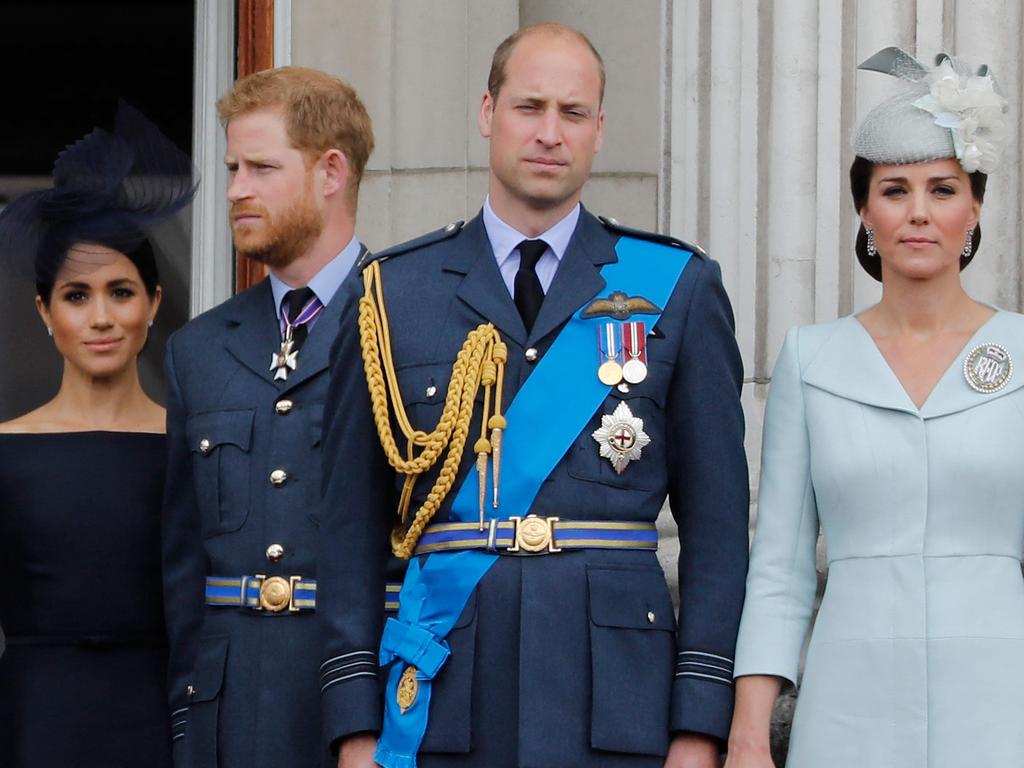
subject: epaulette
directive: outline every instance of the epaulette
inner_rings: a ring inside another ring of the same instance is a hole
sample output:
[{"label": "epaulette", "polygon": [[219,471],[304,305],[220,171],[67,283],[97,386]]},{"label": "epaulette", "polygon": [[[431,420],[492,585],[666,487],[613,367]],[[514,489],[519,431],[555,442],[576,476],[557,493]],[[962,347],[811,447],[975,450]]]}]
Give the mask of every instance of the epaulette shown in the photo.
[{"label": "epaulette", "polygon": [[359,268],[364,268],[372,262],[384,260],[397,256],[443,241],[452,237],[460,231],[464,225],[464,221],[460,220],[451,223],[442,228],[405,242],[375,253],[367,253],[365,258],[359,264]]},{"label": "epaulette", "polygon": [[598,216],[599,221],[607,228],[612,231],[630,237],[650,241],[683,249],[691,252],[704,259],[708,258],[706,253],[700,246],[666,235],[626,227],[612,217]]}]

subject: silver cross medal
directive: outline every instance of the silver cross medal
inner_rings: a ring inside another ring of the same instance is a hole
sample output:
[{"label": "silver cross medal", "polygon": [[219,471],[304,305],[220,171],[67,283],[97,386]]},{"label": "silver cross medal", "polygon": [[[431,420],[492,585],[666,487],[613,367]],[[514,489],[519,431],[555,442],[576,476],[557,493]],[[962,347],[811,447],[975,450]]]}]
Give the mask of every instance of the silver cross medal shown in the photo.
[{"label": "silver cross medal", "polygon": [[297,360],[298,350],[293,351],[294,343],[292,336],[293,332],[292,326],[288,326],[279,352],[272,354],[272,361],[269,370],[275,371],[274,380],[286,380],[288,375],[289,370],[296,370],[297,366]]}]

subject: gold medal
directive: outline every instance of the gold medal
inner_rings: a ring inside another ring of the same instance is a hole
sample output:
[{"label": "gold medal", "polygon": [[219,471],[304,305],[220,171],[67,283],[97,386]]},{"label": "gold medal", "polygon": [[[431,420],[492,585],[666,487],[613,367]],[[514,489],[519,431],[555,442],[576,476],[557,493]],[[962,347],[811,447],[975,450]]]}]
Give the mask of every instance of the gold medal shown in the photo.
[{"label": "gold medal", "polygon": [[619,360],[620,355],[619,332],[617,324],[613,322],[607,322],[598,327],[598,343],[602,362],[600,363],[597,374],[600,381],[607,386],[615,386],[623,380],[623,370]]},{"label": "gold medal", "polygon": [[614,386],[621,382],[623,378],[623,368],[616,360],[610,359],[601,364],[598,369],[598,377],[601,382],[608,386]]}]

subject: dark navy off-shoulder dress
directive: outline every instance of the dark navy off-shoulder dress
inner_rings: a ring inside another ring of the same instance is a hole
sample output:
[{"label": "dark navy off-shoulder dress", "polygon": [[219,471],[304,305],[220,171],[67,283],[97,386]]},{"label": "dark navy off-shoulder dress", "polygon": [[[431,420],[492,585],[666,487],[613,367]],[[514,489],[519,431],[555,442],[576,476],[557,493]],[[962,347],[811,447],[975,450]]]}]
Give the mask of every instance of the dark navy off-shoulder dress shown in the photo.
[{"label": "dark navy off-shoulder dress", "polygon": [[166,445],[165,435],[116,432],[0,434],[0,623],[6,636],[6,650],[0,660],[0,767],[15,768],[70,766],[117,768],[158,768],[170,765],[170,732],[165,683],[167,655],[161,593],[159,532]]}]

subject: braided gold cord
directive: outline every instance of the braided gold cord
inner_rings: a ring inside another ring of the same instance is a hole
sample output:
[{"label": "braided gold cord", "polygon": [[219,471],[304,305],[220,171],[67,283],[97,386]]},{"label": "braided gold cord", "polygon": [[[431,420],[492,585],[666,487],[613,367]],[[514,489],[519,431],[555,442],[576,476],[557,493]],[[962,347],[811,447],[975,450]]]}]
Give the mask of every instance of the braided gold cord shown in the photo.
[{"label": "braided gold cord", "polygon": [[[392,532],[391,543],[395,555],[403,559],[411,557],[419,537],[453,486],[462,458],[478,389],[484,382],[487,404],[483,418],[483,430],[488,429],[492,385],[496,390],[494,412],[500,414],[500,398],[507,349],[492,324],[482,324],[468,334],[455,360],[441,416],[435,428],[429,433],[416,429],[410,422],[402,399],[391,351],[390,333],[385,309],[379,262],[372,262],[364,272],[364,295],[358,304],[360,345],[375,425],[389,463],[400,473],[406,475],[398,510],[399,523]],[[431,469],[447,448],[447,453],[436,481],[407,529],[402,530],[408,511],[416,478]],[[404,456],[398,447],[391,425],[391,411],[407,442],[407,452]],[[417,456],[415,448],[422,448]]]}]

